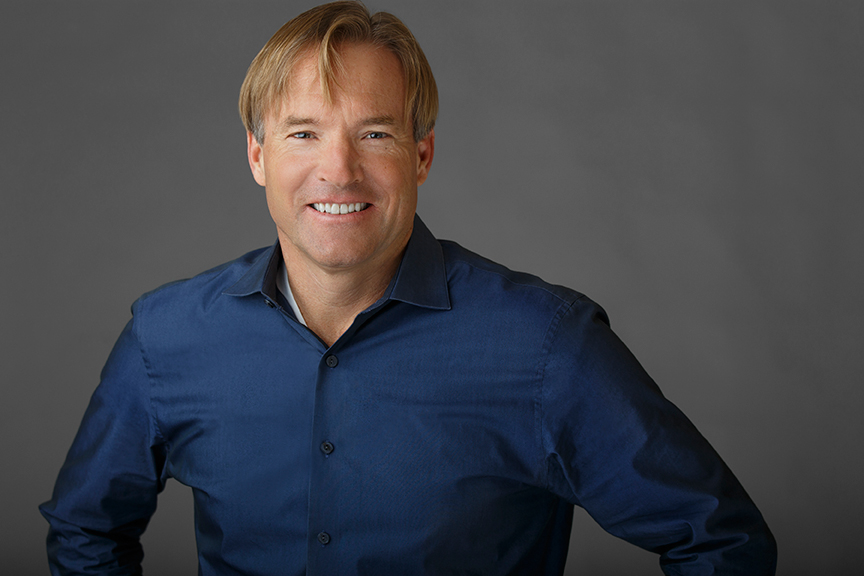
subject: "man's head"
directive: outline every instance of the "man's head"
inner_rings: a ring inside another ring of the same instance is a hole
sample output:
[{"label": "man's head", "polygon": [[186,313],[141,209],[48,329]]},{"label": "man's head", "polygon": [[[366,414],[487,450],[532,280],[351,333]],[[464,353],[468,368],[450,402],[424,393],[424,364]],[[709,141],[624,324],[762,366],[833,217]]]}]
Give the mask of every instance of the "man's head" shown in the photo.
[{"label": "man's head", "polygon": [[265,187],[269,210],[276,225],[286,266],[307,271],[357,273],[357,277],[368,278],[392,274],[412,233],[418,186],[425,182],[434,153],[434,120],[438,101],[430,69],[411,33],[394,16],[379,14],[371,17],[360,2],[338,2],[310,10],[288,23],[268,42],[251,66],[241,94],[241,113],[248,128],[247,145],[250,167],[257,183]]},{"label": "man's head", "polygon": [[335,2],[316,7],[294,18],[277,31],[253,60],[241,89],[239,104],[240,114],[246,128],[262,144],[265,137],[264,123],[267,115],[279,104],[289,85],[294,66],[301,57],[311,51],[315,53],[323,93],[329,98],[337,76],[343,66],[338,49],[342,44],[368,44],[391,51],[399,59],[406,88],[405,110],[410,116],[415,141],[420,141],[433,129],[438,109],[438,97],[434,76],[422,50],[410,30],[392,14],[381,12],[371,15],[362,2],[349,0]]}]

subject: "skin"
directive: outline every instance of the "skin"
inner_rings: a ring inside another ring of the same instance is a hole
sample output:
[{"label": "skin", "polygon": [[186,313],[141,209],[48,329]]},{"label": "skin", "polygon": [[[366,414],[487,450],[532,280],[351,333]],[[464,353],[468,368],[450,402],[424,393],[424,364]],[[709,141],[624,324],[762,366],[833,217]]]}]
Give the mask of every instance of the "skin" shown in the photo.
[{"label": "skin", "polygon": [[[357,314],[380,298],[396,271],[412,231],[417,202],[417,188],[426,180],[434,153],[434,132],[419,142],[413,140],[413,127],[404,112],[404,81],[399,60],[388,50],[365,44],[350,44],[340,47],[346,73],[337,77],[329,104],[322,93],[314,55],[308,53],[296,63],[287,91],[278,107],[266,114],[264,144],[258,142],[250,132],[247,136],[249,164],[256,182],[265,188],[269,210],[276,225],[291,288],[308,327],[330,346],[349,328]],[[314,203],[359,203],[368,203],[367,209],[347,214],[324,214],[313,208]]]}]

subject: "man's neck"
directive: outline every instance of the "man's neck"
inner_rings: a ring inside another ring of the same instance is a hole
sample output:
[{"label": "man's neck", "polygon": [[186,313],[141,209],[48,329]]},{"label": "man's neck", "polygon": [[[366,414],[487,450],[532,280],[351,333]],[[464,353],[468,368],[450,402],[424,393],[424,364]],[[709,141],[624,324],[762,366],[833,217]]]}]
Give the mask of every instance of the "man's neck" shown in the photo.
[{"label": "man's neck", "polygon": [[311,265],[293,256],[283,248],[283,257],[291,291],[308,328],[314,332],[328,347],[333,345],[339,337],[347,331],[357,315],[382,297],[398,267],[400,259],[385,265],[370,265],[358,268],[330,270]]}]

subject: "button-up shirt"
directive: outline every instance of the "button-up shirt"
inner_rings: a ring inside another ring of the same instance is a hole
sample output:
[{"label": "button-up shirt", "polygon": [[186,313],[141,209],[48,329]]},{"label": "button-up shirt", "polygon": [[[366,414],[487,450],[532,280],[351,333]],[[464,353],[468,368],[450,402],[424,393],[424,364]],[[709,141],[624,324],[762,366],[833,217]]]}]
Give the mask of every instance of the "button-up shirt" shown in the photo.
[{"label": "button-up shirt", "polygon": [[281,256],[278,243],[190,279],[142,295],[110,356],[56,484],[53,500],[40,507],[50,523],[49,556],[54,574],[136,574],[142,556],[138,538],[156,508],[157,495],[170,477],[193,489],[199,562],[202,575],[558,575],[564,570],[574,504],[584,507],[607,531],[658,554],[666,574],[774,574],[775,544],[761,516],[732,473],[686,417],[664,397],[612,330],[602,309],[582,294],[497,265],[449,242],[437,241],[418,218],[399,269],[382,298],[361,314],[330,348],[296,320],[275,286]]}]

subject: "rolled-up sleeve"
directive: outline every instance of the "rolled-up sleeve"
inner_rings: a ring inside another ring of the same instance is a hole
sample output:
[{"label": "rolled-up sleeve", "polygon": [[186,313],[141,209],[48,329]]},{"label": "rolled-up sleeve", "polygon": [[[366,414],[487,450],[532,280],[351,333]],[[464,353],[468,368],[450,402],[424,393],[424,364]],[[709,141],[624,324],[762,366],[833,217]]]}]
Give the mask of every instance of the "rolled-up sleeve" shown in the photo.
[{"label": "rolled-up sleeve", "polygon": [[156,507],[157,495],[164,486],[161,476],[164,460],[162,448],[151,412],[148,374],[141,348],[135,335],[133,319],[126,326],[110,355],[56,483],[52,499],[40,506],[40,510],[49,523],[48,552],[51,573],[55,575],[119,575],[140,574],[143,554],[139,539]]},{"label": "rolled-up sleeve", "polygon": [[586,298],[564,306],[549,331],[546,346],[547,359],[542,376],[541,401],[541,433],[549,489],[586,510],[607,532],[660,555],[660,565],[667,575],[736,575],[761,576],[774,574],[776,565],[776,544],[762,516],[728,467],[683,413],[667,400],[630,352],[611,331],[604,311]]}]

